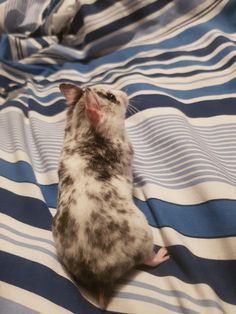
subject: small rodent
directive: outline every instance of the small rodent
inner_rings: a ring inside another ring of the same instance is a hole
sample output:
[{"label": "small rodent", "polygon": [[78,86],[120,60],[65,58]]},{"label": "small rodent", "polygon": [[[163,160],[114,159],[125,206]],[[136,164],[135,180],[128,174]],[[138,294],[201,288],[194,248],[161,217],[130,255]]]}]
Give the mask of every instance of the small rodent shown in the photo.
[{"label": "small rodent", "polygon": [[57,212],[53,220],[52,230],[56,248],[59,258],[68,271],[80,282],[90,289],[97,291],[100,308],[105,308],[104,295],[111,290],[115,282],[132,268],[137,265],[143,264],[155,266],[169,259],[168,251],[163,247],[156,254],[153,250],[153,239],[152,232],[143,213],[135,205],[132,198],[132,168],[133,150],[125,129],[125,115],[128,105],[128,97],[123,91],[92,87],[83,89],[71,84],[60,84],[60,90],[66,99],[67,111],[64,142],[61,153],[58,172],[59,176],[59,187]]}]

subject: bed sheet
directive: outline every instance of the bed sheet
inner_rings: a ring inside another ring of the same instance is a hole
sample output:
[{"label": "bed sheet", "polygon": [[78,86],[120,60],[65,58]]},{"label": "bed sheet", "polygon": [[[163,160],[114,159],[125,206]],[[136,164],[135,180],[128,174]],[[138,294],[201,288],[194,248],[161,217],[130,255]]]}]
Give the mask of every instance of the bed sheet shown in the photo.
[{"label": "bed sheet", "polygon": [[101,84],[124,90],[129,95],[130,105],[127,113],[126,126],[135,151],[133,170],[134,178],[134,201],[147,218],[153,233],[156,247],[167,246],[171,256],[170,260],[156,268],[140,266],[132,271],[114,287],[113,296],[108,304],[107,313],[160,314],[184,313],[189,314],[236,313],[236,123],[236,0],[174,0],[119,1],[109,0],[25,1],[1,0],[0,5],[0,229],[0,313],[6,314],[21,313],[101,313],[96,300],[85,289],[76,285],[66,273],[57,258],[51,232],[52,216],[56,213],[58,159],[63,139],[65,116],[65,102],[57,87],[63,82],[71,82],[81,86]]}]

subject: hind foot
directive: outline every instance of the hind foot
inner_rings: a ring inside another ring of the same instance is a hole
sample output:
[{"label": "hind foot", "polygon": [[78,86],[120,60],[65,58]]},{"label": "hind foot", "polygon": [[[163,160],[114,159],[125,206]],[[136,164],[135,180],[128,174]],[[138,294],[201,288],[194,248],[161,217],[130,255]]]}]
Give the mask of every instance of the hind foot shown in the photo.
[{"label": "hind foot", "polygon": [[155,267],[164,262],[168,260],[169,260],[170,256],[169,257],[168,252],[166,248],[165,247],[161,247],[158,252],[153,252],[153,255],[151,257],[144,261],[144,263],[145,265]]}]

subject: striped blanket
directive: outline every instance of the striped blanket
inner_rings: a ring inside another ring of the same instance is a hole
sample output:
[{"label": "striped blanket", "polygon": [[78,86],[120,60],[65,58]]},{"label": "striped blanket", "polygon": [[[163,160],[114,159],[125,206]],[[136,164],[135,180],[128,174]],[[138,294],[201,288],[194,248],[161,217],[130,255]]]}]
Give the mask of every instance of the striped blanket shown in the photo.
[{"label": "striped blanket", "polygon": [[156,268],[138,267],[132,271],[116,285],[106,313],[161,314],[183,313],[190,314],[236,314],[236,62],[236,0],[125,0],[121,1],[109,0],[0,0],[0,238],[0,314],[54,313],[77,313],[84,314],[101,313],[96,300],[82,287],[76,285],[64,270],[57,258],[51,232],[52,217],[56,212],[58,158],[62,144],[65,119],[65,104],[57,86],[63,82],[72,82],[84,87],[88,84],[105,84],[125,91],[129,94],[130,105],[126,121],[126,126],[135,151],[133,171],[134,175],[134,201],[148,219],[157,246],[167,246],[171,256],[170,260]]}]

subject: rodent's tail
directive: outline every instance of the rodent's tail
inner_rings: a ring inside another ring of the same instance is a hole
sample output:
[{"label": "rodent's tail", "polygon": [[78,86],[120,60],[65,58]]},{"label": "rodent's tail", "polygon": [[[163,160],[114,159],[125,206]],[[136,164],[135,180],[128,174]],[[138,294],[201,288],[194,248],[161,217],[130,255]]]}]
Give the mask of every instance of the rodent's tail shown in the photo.
[{"label": "rodent's tail", "polygon": [[104,310],[106,306],[105,297],[105,295],[104,288],[99,288],[98,297],[98,303],[101,310]]}]

